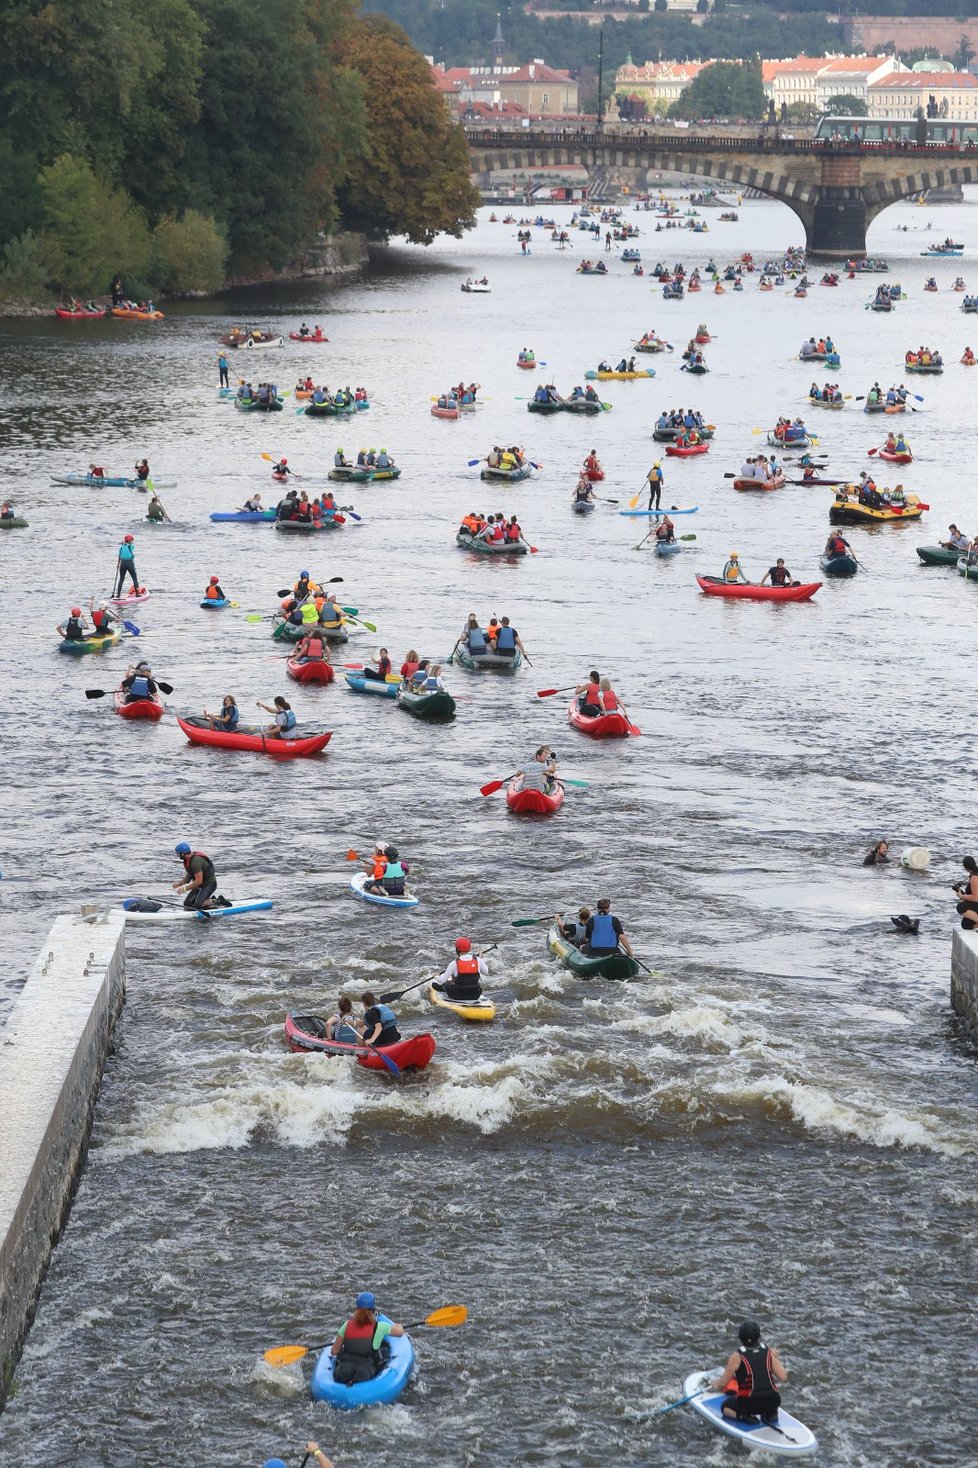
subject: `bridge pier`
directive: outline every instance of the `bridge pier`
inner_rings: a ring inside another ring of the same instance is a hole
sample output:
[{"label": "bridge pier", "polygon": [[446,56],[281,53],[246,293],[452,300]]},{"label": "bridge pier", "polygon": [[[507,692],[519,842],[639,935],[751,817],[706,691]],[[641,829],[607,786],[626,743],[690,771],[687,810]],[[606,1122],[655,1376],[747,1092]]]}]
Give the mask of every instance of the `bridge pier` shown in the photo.
[{"label": "bridge pier", "polygon": [[836,260],[840,257],[861,259],[866,257],[866,234],[869,214],[862,197],[833,197],[834,190],[823,190],[822,195],[811,210],[811,220],[805,219],[807,256],[813,260]]}]

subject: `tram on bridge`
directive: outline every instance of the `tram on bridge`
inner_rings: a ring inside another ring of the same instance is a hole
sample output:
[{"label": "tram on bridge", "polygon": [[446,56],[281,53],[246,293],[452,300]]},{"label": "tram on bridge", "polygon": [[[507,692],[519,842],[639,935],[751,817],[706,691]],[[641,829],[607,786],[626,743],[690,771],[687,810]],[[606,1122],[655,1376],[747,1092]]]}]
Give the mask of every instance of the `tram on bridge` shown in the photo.
[{"label": "tram on bridge", "polygon": [[[819,120],[814,136],[817,141],[843,140],[860,142],[865,145],[905,143],[916,146],[919,121],[915,118],[874,118],[847,116],[836,116],[825,114]],[[978,147],[978,121],[971,122],[942,118],[925,119],[927,146]]]}]

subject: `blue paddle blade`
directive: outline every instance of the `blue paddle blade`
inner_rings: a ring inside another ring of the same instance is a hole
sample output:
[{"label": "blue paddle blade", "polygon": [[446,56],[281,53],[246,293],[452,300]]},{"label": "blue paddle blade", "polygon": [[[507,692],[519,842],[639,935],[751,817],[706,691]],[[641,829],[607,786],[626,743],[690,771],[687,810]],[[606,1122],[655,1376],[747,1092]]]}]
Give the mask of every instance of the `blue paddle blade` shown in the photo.
[{"label": "blue paddle blade", "polygon": [[141,630],[137,625],[130,621],[123,619],[123,626],[132,636],[137,637],[141,635]]},{"label": "blue paddle blade", "polygon": [[382,1050],[378,1049],[375,1051],[380,1057],[385,1067],[395,1076],[400,1076],[401,1072],[400,1068],[393,1059],[385,1055]]}]

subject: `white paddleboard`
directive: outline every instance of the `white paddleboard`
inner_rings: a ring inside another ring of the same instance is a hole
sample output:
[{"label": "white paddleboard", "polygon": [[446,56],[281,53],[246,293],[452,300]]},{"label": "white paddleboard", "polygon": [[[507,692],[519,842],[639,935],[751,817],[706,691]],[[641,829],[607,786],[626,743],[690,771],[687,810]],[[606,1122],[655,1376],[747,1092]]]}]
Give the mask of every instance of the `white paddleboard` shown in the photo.
[{"label": "white paddleboard", "polygon": [[713,1427],[727,1435],[743,1442],[750,1448],[763,1449],[778,1456],[797,1457],[814,1454],[818,1448],[817,1438],[807,1427],[782,1408],[779,1412],[777,1427],[739,1423],[735,1419],[722,1417],[721,1409],[725,1394],[707,1392],[708,1384],[722,1375],[722,1367],[709,1371],[697,1371],[686,1377],[683,1388],[683,1396],[692,1396],[689,1406]]},{"label": "white paddleboard", "polygon": [[203,914],[191,909],[163,907],[159,912],[142,912],[119,909],[112,910],[123,916],[127,922],[194,919],[200,922],[208,922],[216,918],[238,915],[272,908],[273,902],[269,899],[256,899],[234,904],[228,907],[220,907],[209,909]]}]

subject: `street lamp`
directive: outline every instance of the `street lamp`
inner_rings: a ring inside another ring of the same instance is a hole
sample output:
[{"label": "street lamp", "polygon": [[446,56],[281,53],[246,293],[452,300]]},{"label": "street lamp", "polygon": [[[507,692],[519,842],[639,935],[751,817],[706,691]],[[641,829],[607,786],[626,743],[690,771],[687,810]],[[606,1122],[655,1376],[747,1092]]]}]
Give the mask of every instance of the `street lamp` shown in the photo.
[{"label": "street lamp", "polygon": [[596,128],[601,131],[603,124],[603,108],[602,104],[603,94],[603,22],[599,29],[599,69],[598,84],[597,117]]}]

